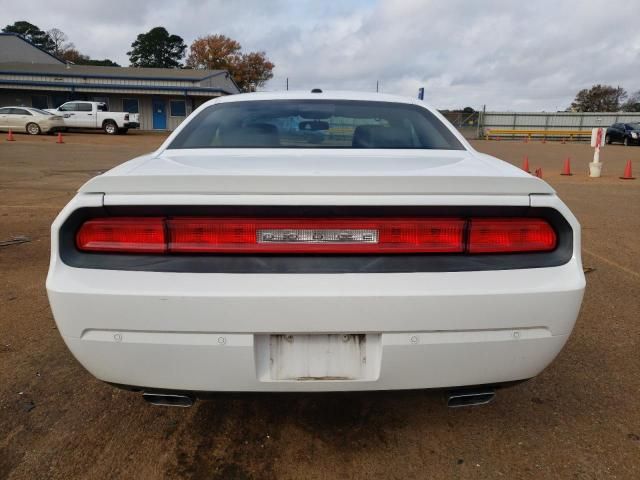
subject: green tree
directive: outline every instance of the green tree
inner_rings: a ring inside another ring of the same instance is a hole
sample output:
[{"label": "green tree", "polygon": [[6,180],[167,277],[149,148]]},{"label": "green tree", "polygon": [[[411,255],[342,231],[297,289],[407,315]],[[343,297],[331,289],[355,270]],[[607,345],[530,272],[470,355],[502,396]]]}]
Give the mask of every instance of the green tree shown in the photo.
[{"label": "green tree", "polygon": [[105,66],[120,67],[121,65],[109,59],[89,59],[79,63],[84,65]]},{"label": "green tree", "polygon": [[56,46],[55,44],[49,35],[38,27],[26,21],[16,21],[14,24],[5,26],[2,31],[6,33],[13,33],[18,34],[38,47],[50,53],[54,53]]},{"label": "green tree", "polygon": [[588,89],[584,89],[579,91],[571,105],[572,110],[580,112],[615,112],[620,110],[622,103],[628,95],[624,88],[597,84]]},{"label": "green tree", "polygon": [[184,56],[186,46],[182,38],[177,35],[170,35],[164,27],[155,27],[148,32],[139,34],[136,39],[131,45],[132,49],[127,54],[130,60],[131,66],[136,67],[181,68],[181,60]]},{"label": "green tree", "polygon": [[104,59],[100,60],[96,59],[92,59],[88,56],[80,53],[78,50],[73,47],[70,47],[62,52],[59,58],[66,62],[70,62],[77,65],[109,66],[120,67],[120,65],[114,62],[109,59]]}]

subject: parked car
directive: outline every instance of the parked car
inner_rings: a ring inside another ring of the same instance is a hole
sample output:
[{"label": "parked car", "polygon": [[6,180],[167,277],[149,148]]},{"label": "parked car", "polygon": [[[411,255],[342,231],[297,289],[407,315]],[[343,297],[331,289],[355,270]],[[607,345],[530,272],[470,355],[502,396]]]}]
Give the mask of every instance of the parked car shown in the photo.
[{"label": "parked car", "polygon": [[41,133],[50,133],[64,128],[64,122],[62,117],[40,109],[29,107],[2,107],[0,110],[0,130],[5,131],[11,130],[14,132],[25,132],[32,135],[37,135]]},{"label": "parked car", "polygon": [[[212,391],[327,391],[447,388],[450,406],[484,403],[493,398],[495,388],[536,376],[556,357],[571,333],[581,304],[585,284],[580,251],[580,224],[548,184],[516,167],[475,150],[436,110],[417,100],[380,94],[311,92],[252,93],[209,100],[174,131],[157,151],[132,160],[88,181],[54,221],[47,291],[57,325],[68,347],[85,368],[102,381],[141,392],[150,403],[187,406],[197,397]],[[309,121],[318,135],[306,137]]]},{"label": "parked car", "polygon": [[71,101],[60,105],[57,109],[47,110],[63,117],[66,128],[91,129],[102,129],[108,134],[124,134],[131,128],[139,128],[139,116],[137,113],[117,112],[112,112],[108,110],[108,106],[102,102],[76,101]]},{"label": "parked car", "polygon": [[640,144],[640,123],[616,123],[607,129],[605,140],[608,145],[614,142],[624,144],[625,146],[632,145],[636,145]]}]

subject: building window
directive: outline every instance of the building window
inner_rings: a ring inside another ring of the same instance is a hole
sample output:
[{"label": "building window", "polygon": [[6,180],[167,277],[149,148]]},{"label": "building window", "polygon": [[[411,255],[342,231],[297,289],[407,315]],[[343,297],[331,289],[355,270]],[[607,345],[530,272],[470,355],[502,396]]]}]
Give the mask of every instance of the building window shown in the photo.
[{"label": "building window", "polygon": [[175,117],[186,117],[186,105],[184,100],[170,100],[170,116]]},{"label": "building window", "polygon": [[48,101],[47,96],[43,95],[34,95],[31,97],[32,103],[32,107],[42,109],[47,109],[48,107]]},{"label": "building window", "polygon": [[52,98],[53,102],[52,103],[54,108],[57,108],[71,99],[69,97],[68,95],[53,95]]},{"label": "building window", "polygon": [[130,98],[123,98],[122,101],[122,107],[124,112],[133,113],[139,113],[139,104],[138,99]]}]

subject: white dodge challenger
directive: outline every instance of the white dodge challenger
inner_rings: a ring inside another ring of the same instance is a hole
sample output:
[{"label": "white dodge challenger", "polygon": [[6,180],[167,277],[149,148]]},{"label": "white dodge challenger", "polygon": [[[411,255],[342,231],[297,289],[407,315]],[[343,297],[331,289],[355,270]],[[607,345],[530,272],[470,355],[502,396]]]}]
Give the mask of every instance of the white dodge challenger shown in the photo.
[{"label": "white dodge challenger", "polygon": [[535,377],[556,357],[570,335],[580,308],[585,285],[580,252],[580,225],[548,184],[507,163],[476,151],[438,112],[417,100],[379,94],[327,93],[316,89],[308,93],[255,93],[218,98],[202,105],[154,152],[125,163],[87,182],[53,222],[51,259],[46,288],[58,328],[74,357],[99,380],[141,392],[150,403],[185,406],[209,392],[237,391],[296,392],[446,388],[450,406],[486,403],[500,386]]}]

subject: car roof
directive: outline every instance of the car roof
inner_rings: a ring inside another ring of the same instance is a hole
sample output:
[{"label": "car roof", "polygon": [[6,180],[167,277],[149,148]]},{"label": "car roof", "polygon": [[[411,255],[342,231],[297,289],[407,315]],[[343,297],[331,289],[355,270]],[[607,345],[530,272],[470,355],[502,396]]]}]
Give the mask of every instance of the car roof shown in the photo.
[{"label": "car roof", "polygon": [[288,91],[266,92],[258,92],[239,94],[221,97],[206,102],[206,104],[236,102],[244,101],[285,100],[342,100],[390,102],[408,104],[420,104],[427,107],[426,103],[416,98],[389,94],[372,92],[344,91],[322,91],[318,93],[312,93],[310,89],[305,91]]}]

